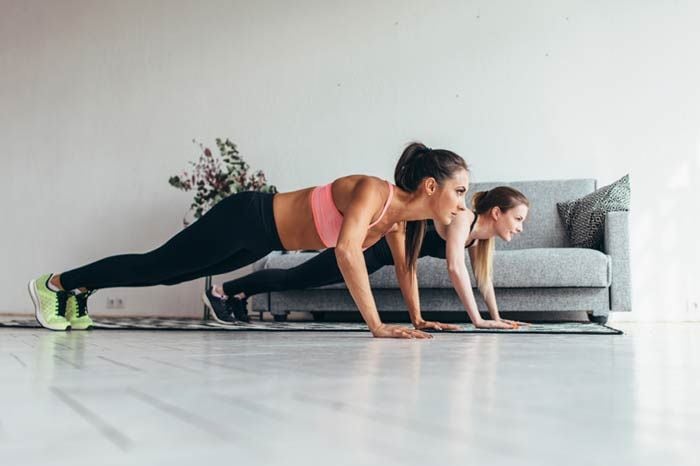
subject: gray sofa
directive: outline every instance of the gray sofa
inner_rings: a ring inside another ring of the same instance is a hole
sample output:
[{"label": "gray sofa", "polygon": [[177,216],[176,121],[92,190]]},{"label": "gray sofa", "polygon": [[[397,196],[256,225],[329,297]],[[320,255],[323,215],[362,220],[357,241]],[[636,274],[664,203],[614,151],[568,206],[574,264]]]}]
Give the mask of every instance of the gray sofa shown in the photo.
[{"label": "gray sofa", "polygon": [[[570,247],[563,225],[558,214],[556,203],[581,197],[596,190],[596,181],[592,179],[475,183],[470,188],[469,201],[473,192],[507,184],[523,192],[531,201],[529,216],[524,225],[524,231],[509,243],[498,239],[494,259],[494,285],[500,312],[523,311],[586,311],[592,321],[606,323],[610,311],[631,311],[628,212],[612,212],[606,216],[603,253],[597,250]],[[279,320],[284,320],[289,311],[311,311],[316,317],[332,311],[355,311],[356,307],[344,284],[337,284],[313,289],[278,292],[257,295],[251,298],[253,311],[269,311]],[[419,260],[418,266],[421,306],[423,311],[460,311],[468,321],[467,315],[453,288],[443,259],[424,257]],[[370,280],[379,311],[406,311],[392,267],[384,267],[371,275]],[[309,259],[316,253],[310,252],[284,254],[275,252],[255,263],[254,269],[269,268],[289,268]],[[475,292],[480,311],[488,310],[479,294]],[[473,286],[476,284],[466,251],[465,256]]]}]

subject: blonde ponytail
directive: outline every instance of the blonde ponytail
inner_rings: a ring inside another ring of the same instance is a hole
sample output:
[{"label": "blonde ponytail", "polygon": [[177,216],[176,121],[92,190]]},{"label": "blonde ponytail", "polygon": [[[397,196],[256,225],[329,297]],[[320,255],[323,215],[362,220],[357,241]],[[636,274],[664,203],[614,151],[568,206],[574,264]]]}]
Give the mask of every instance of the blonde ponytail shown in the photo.
[{"label": "blonde ponytail", "polygon": [[477,284],[483,295],[485,285],[491,282],[493,270],[493,258],[495,246],[495,238],[490,238],[486,240],[478,240],[476,247],[476,255],[474,268]]},{"label": "blonde ponytail", "polygon": [[[518,205],[523,204],[529,206],[529,202],[526,196],[519,191],[513,188],[503,186],[499,186],[491,190],[476,192],[472,198],[473,211],[478,215],[488,215],[493,207],[498,207],[504,212]],[[486,286],[491,283],[493,272],[493,259],[495,247],[495,237],[478,241],[476,247],[476,257],[473,266],[478,286],[483,295]]]}]

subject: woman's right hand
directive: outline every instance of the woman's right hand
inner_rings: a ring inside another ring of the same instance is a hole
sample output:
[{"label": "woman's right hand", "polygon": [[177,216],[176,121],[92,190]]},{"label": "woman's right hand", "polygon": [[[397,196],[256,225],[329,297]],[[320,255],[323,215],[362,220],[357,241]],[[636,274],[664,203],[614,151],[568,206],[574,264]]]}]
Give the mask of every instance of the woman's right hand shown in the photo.
[{"label": "woman's right hand", "polygon": [[433,336],[425,332],[418,330],[397,325],[380,324],[379,326],[372,330],[373,337],[384,338],[397,338],[420,339],[428,339],[433,338]]},{"label": "woman's right hand", "polygon": [[499,320],[482,320],[474,325],[475,328],[490,329],[516,329],[520,326],[516,323],[512,323],[507,321]]}]

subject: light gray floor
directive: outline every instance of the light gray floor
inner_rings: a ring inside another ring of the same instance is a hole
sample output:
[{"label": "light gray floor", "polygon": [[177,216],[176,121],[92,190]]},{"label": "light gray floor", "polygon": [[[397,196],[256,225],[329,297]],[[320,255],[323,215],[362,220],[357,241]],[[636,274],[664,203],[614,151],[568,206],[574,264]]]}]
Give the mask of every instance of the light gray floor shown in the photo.
[{"label": "light gray floor", "polygon": [[504,464],[659,465],[694,464],[694,444],[700,433],[698,324],[618,324],[624,336],[463,334],[438,336],[430,341],[379,340],[358,333],[248,333],[113,331],[58,333],[40,330],[0,329],[0,461],[1,465],[48,464],[84,465],[107,464],[281,465],[312,464]]}]

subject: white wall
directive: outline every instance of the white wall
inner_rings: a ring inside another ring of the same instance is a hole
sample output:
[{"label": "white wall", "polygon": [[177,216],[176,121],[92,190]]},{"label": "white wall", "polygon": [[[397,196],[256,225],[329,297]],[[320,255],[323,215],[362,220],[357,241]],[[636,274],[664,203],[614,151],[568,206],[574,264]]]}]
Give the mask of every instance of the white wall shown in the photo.
[{"label": "white wall", "polygon": [[[700,180],[700,6],[692,1],[359,1],[313,0],[293,1],[72,1],[0,0],[0,120],[3,224],[0,312],[31,312],[25,282],[43,272],[65,270],[110,254],[151,250],[177,231],[191,196],[171,189],[166,180],[197,155],[192,137],[210,143],[217,135],[234,139],[246,159],[283,190],[315,185],[348,173],[368,173],[391,178],[393,165],[404,144],[415,139],[457,151],[472,165],[475,181],[594,177],[604,185],[630,172],[633,184],[632,241],[635,320],[698,318],[686,309],[689,300],[700,301],[692,286],[700,282],[696,185]],[[108,295],[125,298],[128,313],[198,314],[201,281],[170,287],[106,290],[95,296],[92,309],[99,314]]]}]

